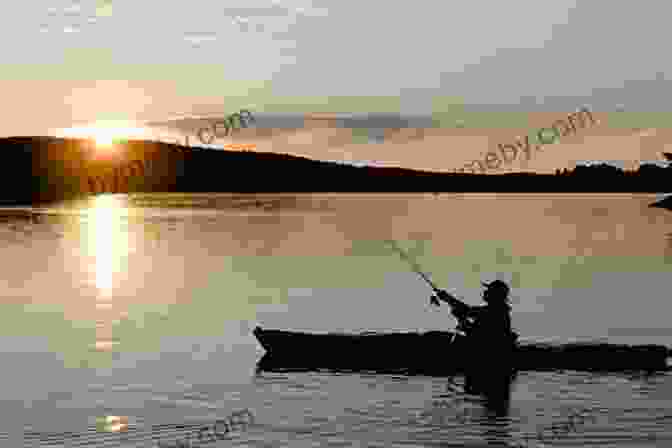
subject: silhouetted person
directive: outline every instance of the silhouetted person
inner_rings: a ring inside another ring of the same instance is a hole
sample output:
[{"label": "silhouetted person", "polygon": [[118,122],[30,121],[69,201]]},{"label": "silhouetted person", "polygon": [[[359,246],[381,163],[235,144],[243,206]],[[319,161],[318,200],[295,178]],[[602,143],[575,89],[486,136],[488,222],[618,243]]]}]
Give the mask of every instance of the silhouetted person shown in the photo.
[{"label": "silhouetted person", "polygon": [[485,290],[482,295],[487,306],[470,306],[459,300],[445,291],[439,290],[436,296],[432,296],[431,301],[434,305],[439,305],[439,300],[446,302],[452,307],[451,313],[458,319],[459,324],[457,328],[464,332],[471,345],[505,348],[511,348],[515,343],[517,336],[511,329],[510,305],[508,303],[508,297],[510,290],[507,284],[499,279],[489,283],[483,283]]},{"label": "silhouetted person", "polygon": [[472,393],[483,393],[492,400],[493,407],[508,407],[509,388],[512,380],[513,353],[518,335],[511,328],[510,306],[508,302],[509,288],[507,284],[499,279],[489,283],[482,283],[485,288],[483,298],[487,305],[483,306],[470,306],[444,291],[438,291],[436,296],[432,296],[431,301],[434,305],[439,305],[439,300],[446,302],[452,307],[451,313],[457,318],[459,323],[457,329],[463,332],[466,337],[456,337],[455,344],[462,348],[460,361],[466,369],[466,391]]}]

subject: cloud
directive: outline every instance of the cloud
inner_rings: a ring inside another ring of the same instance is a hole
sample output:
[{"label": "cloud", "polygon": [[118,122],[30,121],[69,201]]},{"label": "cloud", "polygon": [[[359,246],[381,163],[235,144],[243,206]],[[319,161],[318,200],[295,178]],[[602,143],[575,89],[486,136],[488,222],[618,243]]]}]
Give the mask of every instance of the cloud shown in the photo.
[{"label": "cloud", "polygon": [[205,33],[186,33],[184,36],[185,41],[187,41],[193,44],[198,45],[205,42],[209,42],[217,40],[217,36],[216,33],[207,32]]}]

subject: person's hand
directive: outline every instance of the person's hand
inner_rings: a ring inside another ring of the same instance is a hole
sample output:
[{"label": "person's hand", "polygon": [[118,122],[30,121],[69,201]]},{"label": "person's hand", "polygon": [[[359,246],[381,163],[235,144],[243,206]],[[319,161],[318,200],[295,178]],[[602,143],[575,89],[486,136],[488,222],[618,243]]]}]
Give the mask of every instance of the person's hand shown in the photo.
[{"label": "person's hand", "polygon": [[441,299],[445,300],[449,300],[452,296],[444,290],[437,290],[436,293],[437,296]]}]

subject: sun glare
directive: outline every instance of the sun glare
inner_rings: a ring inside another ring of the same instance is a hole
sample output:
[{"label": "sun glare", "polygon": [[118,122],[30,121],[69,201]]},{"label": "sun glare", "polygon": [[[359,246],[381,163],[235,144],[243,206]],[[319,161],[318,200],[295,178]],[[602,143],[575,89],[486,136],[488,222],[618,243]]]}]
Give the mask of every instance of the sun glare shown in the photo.
[{"label": "sun glare", "polygon": [[107,147],[111,146],[115,138],[114,134],[112,133],[101,131],[96,131],[94,134],[94,139],[97,146],[103,147]]},{"label": "sun glare", "polygon": [[108,150],[114,146],[115,142],[133,139],[144,139],[149,138],[150,134],[147,129],[135,127],[126,122],[121,123],[117,122],[113,123],[109,122],[98,122],[89,126],[81,127],[75,127],[59,130],[58,135],[67,138],[85,138],[92,139],[96,142],[96,147]]}]

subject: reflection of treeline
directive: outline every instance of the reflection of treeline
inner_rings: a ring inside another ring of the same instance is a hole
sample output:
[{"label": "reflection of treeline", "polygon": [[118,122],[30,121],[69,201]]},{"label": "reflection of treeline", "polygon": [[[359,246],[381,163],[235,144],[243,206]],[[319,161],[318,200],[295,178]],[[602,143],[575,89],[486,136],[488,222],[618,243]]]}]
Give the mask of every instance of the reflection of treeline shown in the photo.
[{"label": "reflection of treeline", "polygon": [[84,140],[24,137],[0,140],[5,171],[0,178],[0,203],[57,200],[100,192],[382,192],[661,192],[669,190],[672,169],[643,164],[637,171],[626,171],[606,164],[578,167],[572,170],[556,171],[555,175],[538,175],[530,173],[499,174],[435,173],[396,168],[372,167],[357,167],[280,154],[197,149],[157,142],[130,141],[117,147],[118,155],[114,160],[95,160],[92,144]]}]

